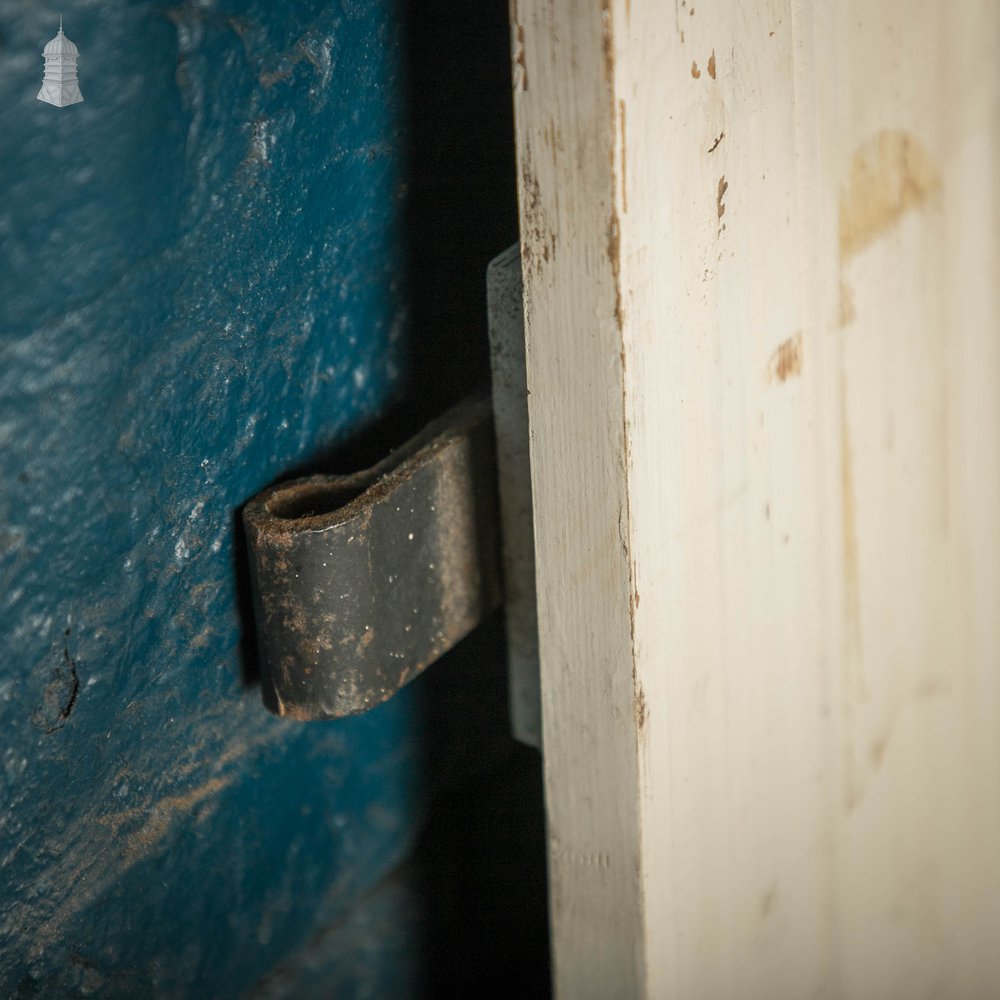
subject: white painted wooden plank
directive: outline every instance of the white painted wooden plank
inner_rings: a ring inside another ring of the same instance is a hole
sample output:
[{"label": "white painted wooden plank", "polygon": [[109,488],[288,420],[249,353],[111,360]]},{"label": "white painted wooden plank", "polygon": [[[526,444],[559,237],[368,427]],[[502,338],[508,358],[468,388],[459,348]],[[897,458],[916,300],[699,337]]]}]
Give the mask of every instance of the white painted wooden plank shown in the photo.
[{"label": "white painted wooden plank", "polygon": [[[783,997],[990,996],[1000,993],[1000,455],[1000,261],[995,180],[1000,173],[1000,7],[989,2],[737,0],[727,4],[614,0],[597,11],[559,0],[520,0],[512,11],[531,409],[556,981],[561,996]],[[602,881],[563,854],[568,840],[586,857],[605,855],[621,877]]]},{"label": "white painted wooden plank", "polygon": [[530,422],[547,809],[549,824],[552,945],[561,995],[576,998],[640,995],[643,945],[640,892],[638,769],[632,659],[626,491],[621,331],[616,319],[616,284],[607,253],[618,237],[613,224],[614,182],[610,166],[613,149],[605,22],[585,8],[575,17],[566,4],[520,1],[511,8]]}]

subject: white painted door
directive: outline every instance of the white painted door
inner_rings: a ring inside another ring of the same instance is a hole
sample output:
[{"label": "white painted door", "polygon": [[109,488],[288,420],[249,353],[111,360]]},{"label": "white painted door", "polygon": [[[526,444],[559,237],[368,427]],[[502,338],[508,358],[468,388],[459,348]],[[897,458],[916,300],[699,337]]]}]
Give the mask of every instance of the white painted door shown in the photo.
[{"label": "white painted door", "polygon": [[514,0],[511,13],[538,580],[554,963],[560,998],[978,998],[1000,995],[1000,207],[1000,5],[990,0],[603,0]]}]

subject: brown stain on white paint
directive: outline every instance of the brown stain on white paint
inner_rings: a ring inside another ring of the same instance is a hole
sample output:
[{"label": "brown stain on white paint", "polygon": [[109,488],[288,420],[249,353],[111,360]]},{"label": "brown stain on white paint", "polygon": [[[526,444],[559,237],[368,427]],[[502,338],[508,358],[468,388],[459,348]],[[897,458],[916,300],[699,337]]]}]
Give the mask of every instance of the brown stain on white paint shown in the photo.
[{"label": "brown stain on white paint", "polygon": [[[891,233],[905,216],[928,209],[942,188],[939,170],[926,148],[912,135],[900,129],[886,129],[869,138],[854,151],[840,194],[838,209],[839,289],[838,325],[843,329],[857,322],[858,311],[846,268],[855,257]],[[848,368],[843,358],[840,373],[840,490],[844,633],[842,698],[846,730],[843,748],[843,804],[845,813],[851,813],[864,796],[867,786],[866,769],[878,770],[889,747],[889,731],[866,739],[857,731],[858,707],[869,702],[864,665],[861,613],[862,603],[857,501],[849,400]],[[859,744],[866,745],[867,754],[859,749]]]},{"label": "brown stain on white paint", "polygon": [[691,65],[691,76],[695,79],[700,78],[701,74],[696,61],[693,61]]},{"label": "brown stain on white paint", "polygon": [[628,214],[628,199],[626,181],[627,152],[626,137],[626,106],[624,100],[619,99],[618,103],[619,115],[619,130],[621,146],[620,180],[621,186],[622,212]]},{"label": "brown stain on white paint", "polygon": [[[528,147],[520,165],[519,199],[521,203],[523,223],[521,235],[521,248],[522,266],[525,272],[533,272],[540,276],[556,253],[557,237],[548,222],[531,148]],[[558,150],[552,149],[553,159]],[[526,310],[529,303],[526,298]]]},{"label": "brown stain on white paint", "polygon": [[726,225],[722,220],[726,210],[726,205],[724,200],[729,187],[729,185],[724,174],[719,179],[717,186],[716,199],[717,227],[717,238],[720,237],[722,232],[726,230]]},{"label": "brown stain on white paint", "polygon": [[716,56],[713,48],[713,50],[708,61],[707,70],[711,79],[716,80]]},{"label": "brown stain on white paint", "polygon": [[856,318],[857,313],[855,307],[853,290],[846,281],[842,274],[840,279],[839,312],[839,325],[842,327],[850,325]]},{"label": "brown stain on white paint", "polygon": [[839,239],[841,260],[848,259],[878,239],[906,214],[924,204],[940,187],[940,175],[928,152],[916,138],[901,130],[884,130],[857,148],[853,155],[846,184],[841,193],[839,207]]},{"label": "brown stain on white paint", "polygon": [[860,652],[859,554],[858,549],[856,505],[852,450],[847,411],[846,384],[842,378],[841,391],[841,425],[840,432],[841,456],[842,557],[843,561],[845,612],[848,630],[849,652],[856,657]]},{"label": "brown stain on white paint", "polygon": [[[638,605],[638,594],[630,545],[631,541],[630,429],[628,417],[627,392],[627,356],[625,338],[625,320],[624,293],[621,270],[621,229],[618,203],[613,200],[608,221],[606,255],[611,268],[614,292],[614,317],[619,336],[622,413],[622,459],[624,477],[624,504],[619,510],[618,530],[629,578],[628,611],[632,665],[632,699],[635,713],[636,741],[640,740],[647,717],[646,701],[638,674],[636,647],[636,617]],[[610,91],[610,135],[609,164],[612,178],[617,170],[621,176],[621,212],[627,212],[627,192],[624,176],[627,164],[626,127],[626,106],[623,100],[617,99],[615,89],[615,49],[614,26],[610,0],[602,0],[602,50],[604,75]]]},{"label": "brown stain on white paint", "polygon": [[519,90],[523,92],[528,90],[528,84],[525,51],[525,34],[518,7],[518,0],[511,0],[510,11],[510,19],[512,35],[512,84],[515,92]]},{"label": "brown stain on white paint", "polygon": [[782,383],[792,377],[801,375],[803,364],[803,340],[801,330],[783,342],[776,348],[769,360],[766,371],[767,382],[777,382]]},{"label": "brown stain on white paint", "polygon": [[925,676],[913,688],[908,697],[895,702],[888,713],[880,732],[872,738],[869,747],[869,762],[873,773],[881,767],[892,739],[894,731],[902,716],[925,707],[927,702],[948,698],[951,693],[951,686],[939,677]]},{"label": "brown stain on white paint", "polygon": [[565,143],[562,131],[557,125],[554,118],[550,117],[543,134],[543,143],[550,151],[554,160],[558,154],[565,153]]},{"label": "brown stain on white paint", "polygon": [[632,671],[635,708],[635,718],[636,722],[637,736],[641,736],[648,718],[648,708],[646,698],[641,684],[639,680],[637,667],[634,663]]},{"label": "brown stain on white paint", "polygon": [[[549,226],[542,207],[540,187],[531,143],[527,143],[519,149],[517,158],[518,180],[518,199],[520,210],[520,245],[522,269],[525,275],[524,300],[525,324],[530,324],[534,312],[533,283],[527,278],[530,273],[539,279],[545,272],[546,266],[555,253],[556,235]],[[520,95],[528,91],[526,34],[517,0],[510,0],[512,80],[515,104],[529,99]],[[550,146],[551,159],[556,160],[556,149]]]},{"label": "brown stain on white paint", "polygon": [[877,769],[881,766],[889,741],[889,735],[877,736],[872,742],[869,751],[872,768]]},{"label": "brown stain on white paint", "polygon": [[852,291],[842,275],[845,263],[889,232],[905,215],[924,206],[941,188],[940,172],[926,148],[912,135],[902,130],[885,129],[858,146],[852,157],[846,181],[840,192],[838,233],[841,270],[839,322],[842,327],[856,319]]},{"label": "brown stain on white paint", "polygon": [[[840,267],[838,324],[842,329],[855,323],[859,314],[845,268],[854,258],[891,233],[905,216],[928,209],[941,189],[941,174],[927,149],[912,135],[900,129],[885,129],[871,137],[855,149],[838,200],[838,243]],[[843,670],[843,709],[847,730],[844,746],[844,810],[849,814],[866,794],[865,765],[876,770],[882,765],[889,743],[889,731],[866,739],[866,754],[857,748],[863,737],[854,727],[858,720],[857,707],[868,703],[861,616],[862,586],[855,470],[847,363],[842,358],[840,374],[840,489],[844,632]]]},{"label": "brown stain on white paint", "polygon": [[851,814],[863,798],[867,784],[863,776],[863,764],[858,760],[857,743],[858,706],[868,701],[863,665],[860,608],[859,551],[857,528],[856,493],[854,478],[852,444],[848,420],[846,376],[842,369],[840,379],[841,553],[842,558],[843,606],[845,635],[843,652],[841,697],[845,734],[842,746],[843,758],[843,809],[845,814]]},{"label": "brown stain on white paint", "polygon": [[515,39],[514,58],[513,56],[514,67],[513,78],[515,88],[524,91],[528,91],[528,77],[525,56],[525,35],[523,26],[518,23],[514,24]]},{"label": "brown stain on white paint", "polygon": [[[617,210],[613,208],[608,222],[608,236],[607,255],[611,266],[614,283],[615,300],[614,311],[615,321],[619,331],[623,330],[624,322],[624,313],[623,300],[620,276],[621,264],[620,231],[620,223]],[[624,352],[622,352],[622,359],[624,368]]]},{"label": "brown stain on white paint", "polygon": [[609,0],[602,0],[602,48],[604,79],[611,86],[613,102],[614,96],[614,72],[615,62],[614,39],[612,6]]},{"label": "brown stain on white paint", "polygon": [[[884,766],[891,749],[896,728],[911,713],[926,709],[927,703],[950,697],[952,687],[940,677],[925,676],[906,694],[893,693],[889,695],[889,704],[882,712],[883,718],[878,724],[872,723],[864,736],[856,730],[857,721],[854,700],[848,691],[845,698],[845,718],[848,728],[848,738],[844,742],[843,812],[849,816],[864,799],[872,782],[877,780],[878,773]],[[909,719],[911,726],[920,725],[919,717]],[[867,746],[867,755],[862,749]]]}]

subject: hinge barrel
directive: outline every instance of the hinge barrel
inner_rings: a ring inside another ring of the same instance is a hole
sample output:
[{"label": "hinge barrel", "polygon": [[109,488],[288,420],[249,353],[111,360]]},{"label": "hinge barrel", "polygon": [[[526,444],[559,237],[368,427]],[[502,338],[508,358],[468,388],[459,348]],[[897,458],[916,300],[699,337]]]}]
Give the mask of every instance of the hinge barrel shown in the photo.
[{"label": "hinge barrel", "polygon": [[265,702],[279,715],[302,720],[336,718],[365,711],[386,700],[459,641],[499,604],[501,595],[494,434],[489,400],[472,399],[452,409],[379,465],[355,475],[311,477],[273,486],[250,501],[244,510]]}]

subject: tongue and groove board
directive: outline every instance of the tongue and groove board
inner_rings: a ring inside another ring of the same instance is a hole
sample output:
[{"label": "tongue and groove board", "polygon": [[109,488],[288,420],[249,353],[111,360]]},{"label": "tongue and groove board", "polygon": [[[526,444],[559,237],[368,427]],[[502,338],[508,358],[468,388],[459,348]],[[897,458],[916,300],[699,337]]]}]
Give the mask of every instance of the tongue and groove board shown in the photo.
[{"label": "tongue and groove board", "polygon": [[981,2],[699,2],[514,0],[511,23],[537,562],[553,951],[559,997],[987,997],[1000,993],[1000,296],[996,178],[1000,169],[1000,6]]}]

